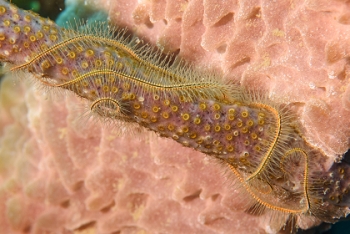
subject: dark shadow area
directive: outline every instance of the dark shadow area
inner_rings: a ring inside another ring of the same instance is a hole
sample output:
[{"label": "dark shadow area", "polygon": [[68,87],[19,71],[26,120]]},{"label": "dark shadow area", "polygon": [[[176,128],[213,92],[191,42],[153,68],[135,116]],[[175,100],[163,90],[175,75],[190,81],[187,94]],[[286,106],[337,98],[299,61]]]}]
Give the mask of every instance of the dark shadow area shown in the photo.
[{"label": "dark shadow area", "polygon": [[[323,232],[319,232],[319,233],[328,234],[350,234],[350,220],[343,220],[345,221],[341,221],[331,226],[331,229],[327,231]],[[344,155],[342,161],[347,163],[350,164],[350,148]]]},{"label": "dark shadow area", "polygon": [[53,20],[55,20],[60,12],[64,10],[65,6],[64,4],[64,0],[12,0],[12,3],[21,8],[26,10],[30,10],[36,12],[41,16],[44,17],[48,17]]},{"label": "dark shadow area", "polygon": [[323,233],[324,234],[349,234],[350,232],[350,221],[342,221],[332,225],[332,226],[330,230]]}]

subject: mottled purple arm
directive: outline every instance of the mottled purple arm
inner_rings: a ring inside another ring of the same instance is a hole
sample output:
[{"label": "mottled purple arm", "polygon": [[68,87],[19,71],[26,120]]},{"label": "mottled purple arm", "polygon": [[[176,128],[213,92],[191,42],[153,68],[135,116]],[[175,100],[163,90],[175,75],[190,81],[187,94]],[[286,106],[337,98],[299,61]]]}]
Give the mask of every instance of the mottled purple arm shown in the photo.
[{"label": "mottled purple arm", "polygon": [[29,57],[37,52],[41,48],[52,46],[58,39],[58,31],[60,30],[53,21],[39,17],[38,15],[32,12],[19,9],[6,1],[2,0],[0,2],[0,43],[0,57],[2,61],[5,61],[16,65],[24,63]]}]

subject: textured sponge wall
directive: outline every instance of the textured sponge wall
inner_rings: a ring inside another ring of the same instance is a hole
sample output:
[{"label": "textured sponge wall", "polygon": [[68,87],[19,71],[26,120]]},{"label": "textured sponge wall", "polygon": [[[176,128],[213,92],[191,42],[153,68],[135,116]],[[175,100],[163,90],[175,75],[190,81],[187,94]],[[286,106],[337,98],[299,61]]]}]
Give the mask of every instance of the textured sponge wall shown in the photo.
[{"label": "textured sponge wall", "polygon": [[[219,233],[234,229],[239,232],[259,233],[265,228],[276,230],[281,228],[281,223],[266,227],[263,221],[251,215],[242,215],[242,201],[235,190],[229,188],[230,182],[226,182],[221,165],[213,163],[203,155],[190,149],[186,149],[171,141],[157,137],[152,133],[135,131],[134,135],[120,136],[121,130],[116,127],[112,130],[84,122],[85,127],[80,124],[77,106],[83,105],[75,97],[59,98],[43,98],[42,93],[29,84],[18,84],[13,88],[13,77],[9,77],[2,83],[1,110],[1,141],[0,162],[1,195],[0,232],[6,233],[70,233],[89,230],[93,233],[153,233],[161,232],[172,233]],[[246,222],[256,225],[241,226]]]},{"label": "textured sponge wall", "polygon": [[[219,1],[215,0],[165,1],[132,1],[122,0],[112,1],[94,0],[90,4],[98,4],[108,11],[112,21],[129,27],[137,33],[153,43],[172,51],[179,51],[181,56],[199,66],[211,66],[223,72],[226,78],[240,83],[251,88],[267,90],[271,99],[281,102],[294,103],[307,130],[307,136],[314,145],[321,148],[330,156],[345,153],[348,147],[350,103],[348,70],[349,38],[350,33],[349,21],[350,9],[347,1],[263,1]],[[331,125],[324,125],[327,121]]]}]

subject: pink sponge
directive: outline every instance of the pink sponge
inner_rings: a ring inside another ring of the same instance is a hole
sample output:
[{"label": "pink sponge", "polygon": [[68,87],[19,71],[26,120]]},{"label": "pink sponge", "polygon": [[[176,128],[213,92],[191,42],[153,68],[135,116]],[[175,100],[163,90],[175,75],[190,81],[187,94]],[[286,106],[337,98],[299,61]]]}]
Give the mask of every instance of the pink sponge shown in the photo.
[{"label": "pink sponge", "polygon": [[[2,84],[2,100],[10,100],[1,102],[1,112],[3,131],[1,141],[1,208],[0,225],[2,233],[29,232],[34,233],[69,233],[74,230],[91,230],[95,233],[112,233],[118,231],[122,233],[151,232],[192,233],[196,232],[207,233],[225,232],[233,229],[253,233],[263,230],[259,226],[259,218],[249,215],[242,215],[242,200],[237,198],[238,194],[227,186],[222,167],[213,163],[202,154],[179,146],[176,142],[160,138],[149,132],[137,132],[137,136],[133,135],[121,137],[118,129],[109,130],[98,125],[90,124],[85,128],[75,121],[78,117],[76,107],[82,103],[71,95],[65,99],[51,98],[45,100],[40,92],[31,85],[26,84],[13,86],[9,76]],[[240,224],[248,220],[257,224],[246,227]],[[281,229],[277,224],[275,230]]]},{"label": "pink sponge", "polygon": [[[179,1],[130,1],[126,0],[108,1],[89,1],[94,6],[102,7],[108,12],[113,22],[130,27],[139,35],[152,43],[171,51],[179,51],[180,56],[200,67],[212,67],[223,72],[227,80],[232,80],[252,89],[267,90],[270,98],[276,101],[295,104],[305,128],[308,140],[321,149],[331,158],[337,157],[347,151],[350,121],[349,114],[349,90],[347,57],[350,49],[348,20],[350,12],[345,2],[339,1],[299,1],[298,3],[285,1],[227,1],[205,0]],[[324,124],[325,122],[332,123],[330,127]]]}]

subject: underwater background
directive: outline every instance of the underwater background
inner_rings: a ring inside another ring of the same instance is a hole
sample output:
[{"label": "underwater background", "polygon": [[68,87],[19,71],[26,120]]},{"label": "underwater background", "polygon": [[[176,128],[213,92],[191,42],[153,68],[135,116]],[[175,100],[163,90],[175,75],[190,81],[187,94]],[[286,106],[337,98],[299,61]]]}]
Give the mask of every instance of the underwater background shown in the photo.
[{"label": "underwater background", "polygon": [[[64,25],[64,22],[75,17],[83,18],[87,16],[91,16],[92,14],[96,14],[95,19],[102,19],[106,16],[98,12],[94,12],[93,9],[85,9],[76,5],[73,5],[68,9],[65,8],[64,0],[12,0],[12,2],[21,8],[34,11],[38,13],[44,17],[48,17],[54,20],[58,19],[60,25]],[[299,233],[314,233],[337,234],[343,234],[350,233],[350,221],[343,221],[332,225],[331,229],[325,232],[320,231],[319,228],[315,228],[312,230],[302,231],[297,232]],[[349,157],[350,154],[349,151],[345,157]]]}]

